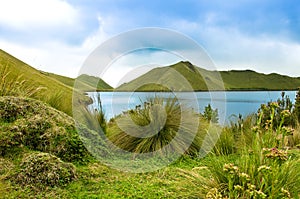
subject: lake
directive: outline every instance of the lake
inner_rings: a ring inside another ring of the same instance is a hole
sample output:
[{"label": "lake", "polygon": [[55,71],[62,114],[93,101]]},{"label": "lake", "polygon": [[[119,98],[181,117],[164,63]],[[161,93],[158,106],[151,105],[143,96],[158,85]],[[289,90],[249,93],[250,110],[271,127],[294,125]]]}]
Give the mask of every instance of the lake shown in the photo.
[{"label": "lake", "polygon": [[[164,92],[110,92],[88,93],[90,97],[95,97],[99,93],[101,99],[103,108],[107,119],[109,119],[129,109],[134,109],[137,105],[141,104],[148,99],[155,96],[166,97],[177,97],[180,103],[192,108],[198,112],[204,113],[203,112],[206,105],[211,104],[214,109],[217,108],[219,113],[220,123],[227,122],[236,118],[240,113],[244,116],[257,112],[261,104],[271,101],[275,101],[279,98],[281,98],[281,91],[230,91],[222,92],[217,91],[213,92],[177,92],[172,93]],[[285,91],[285,93],[294,103],[297,91]]]}]

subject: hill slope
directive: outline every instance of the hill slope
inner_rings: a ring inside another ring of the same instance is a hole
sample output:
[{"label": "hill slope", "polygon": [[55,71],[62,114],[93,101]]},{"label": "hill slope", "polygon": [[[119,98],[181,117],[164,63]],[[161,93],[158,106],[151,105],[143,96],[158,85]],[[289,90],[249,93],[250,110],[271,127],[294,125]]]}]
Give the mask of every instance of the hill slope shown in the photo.
[{"label": "hill slope", "polygon": [[[193,90],[197,91],[216,90],[288,90],[293,90],[300,87],[300,78],[294,78],[277,74],[268,74],[268,75],[249,70],[239,71],[235,70],[231,71],[221,71],[219,72],[206,70],[195,66],[188,62],[182,61],[173,65],[164,67],[156,68],[141,76],[127,83],[123,84],[116,89],[118,91],[165,91],[169,90],[180,91],[189,91]],[[183,76],[181,78],[187,80],[191,87],[187,86],[187,84],[180,81],[180,77],[178,76],[177,71]],[[168,86],[161,86],[166,85]]]},{"label": "hill slope", "polygon": [[[107,90],[112,90],[113,88],[108,84],[100,78],[92,76],[90,76],[85,74],[81,75],[75,79],[73,78],[63,76],[51,73],[43,72],[42,73],[50,77],[59,81],[64,84],[73,88],[76,80],[78,85],[77,85],[80,89],[81,90],[87,91],[100,90],[100,91]],[[97,85],[97,86],[95,89],[95,85]]]},{"label": "hill slope", "polygon": [[[9,81],[13,82],[17,80],[21,83],[21,82],[25,83],[29,85],[33,88],[43,88],[31,97],[41,100],[46,102],[58,109],[67,113],[70,115],[72,114],[72,103],[73,87],[75,79],[53,74],[40,71],[32,67],[11,55],[0,49],[0,75],[2,75],[0,82],[4,78]],[[80,80],[83,79],[82,81],[76,81],[83,85],[81,88],[88,90],[93,89],[91,85],[97,80],[94,77],[90,78],[87,76],[83,76],[85,78],[79,77]],[[102,89],[102,85],[104,89],[112,88],[100,79],[98,77],[99,83],[97,89]],[[82,94],[81,98],[85,98]]]}]

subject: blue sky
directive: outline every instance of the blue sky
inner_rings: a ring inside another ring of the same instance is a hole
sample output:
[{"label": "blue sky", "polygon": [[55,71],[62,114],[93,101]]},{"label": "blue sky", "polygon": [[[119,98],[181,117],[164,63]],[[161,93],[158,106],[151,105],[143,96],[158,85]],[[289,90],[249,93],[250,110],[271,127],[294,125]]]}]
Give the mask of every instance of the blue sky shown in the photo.
[{"label": "blue sky", "polygon": [[[26,0],[0,0],[0,48],[39,69],[73,77],[77,75],[82,64],[89,54],[100,44],[110,38],[123,32],[138,28],[149,27],[157,27],[171,29],[182,33],[190,37],[202,46],[214,62],[217,69],[221,70],[242,69],[250,69],[265,73],[275,72],[293,76],[300,76],[300,3],[296,0],[243,0],[239,1],[203,0],[188,0],[184,1],[174,0],[157,1],[125,0]],[[115,84],[116,80],[106,77],[108,82]],[[121,77],[125,70],[120,72],[116,77]]]}]

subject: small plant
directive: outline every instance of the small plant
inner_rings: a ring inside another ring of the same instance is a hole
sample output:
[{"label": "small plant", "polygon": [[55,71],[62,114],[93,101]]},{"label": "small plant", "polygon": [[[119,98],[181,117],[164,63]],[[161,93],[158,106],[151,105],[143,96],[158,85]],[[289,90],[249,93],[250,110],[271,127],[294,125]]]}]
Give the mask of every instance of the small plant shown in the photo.
[{"label": "small plant", "polygon": [[298,123],[300,123],[300,88],[299,88],[297,93],[296,96],[294,108],[294,112],[293,110],[294,115],[296,118]]},{"label": "small plant", "polygon": [[212,109],[211,105],[209,103],[205,108],[203,115],[204,118],[213,123],[218,123],[219,118],[218,117],[218,109]]}]

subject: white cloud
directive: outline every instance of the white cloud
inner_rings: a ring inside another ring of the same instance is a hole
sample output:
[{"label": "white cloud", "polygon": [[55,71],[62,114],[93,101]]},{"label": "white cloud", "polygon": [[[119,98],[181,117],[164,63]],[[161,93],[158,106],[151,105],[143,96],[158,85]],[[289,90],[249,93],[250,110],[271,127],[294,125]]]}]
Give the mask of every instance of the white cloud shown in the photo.
[{"label": "white cloud", "polygon": [[280,33],[274,33],[274,35],[261,33],[262,34],[248,34],[233,26],[218,26],[212,23],[214,16],[210,17],[208,14],[207,16],[209,20],[204,23],[180,19],[172,22],[172,27],[187,34],[192,36],[204,49],[212,59],[218,70],[227,70],[238,69],[242,70],[249,69],[264,73],[270,73],[275,72],[281,74],[300,77],[300,60],[299,56],[300,52],[300,44],[293,41],[284,34],[284,31],[280,36]]},{"label": "white cloud", "polygon": [[19,42],[6,40],[6,39],[0,38],[0,48],[35,68],[43,71],[50,72],[70,77],[77,77],[80,69],[85,60],[92,51],[102,42],[108,37],[104,29],[103,24],[99,22],[99,26],[96,31],[91,33],[85,38],[83,42],[77,45],[73,45],[63,41],[64,40],[58,40],[50,37],[42,42],[36,43],[33,44],[29,42],[24,44]]},{"label": "white cloud", "polygon": [[57,26],[65,26],[74,25],[76,22],[78,13],[77,10],[65,1],[61,0],[0,0],[0,24],[17,29],[24,29],[29,30],[34,27],[45,27],[49,28]]},{"label": "white cloud", "polygon": [[299,56],[300,52],[300,46],[297,42],[293,42],[283,38],[273,37],[269,35],[265,35],[253,36],[240,33],[238,30],[222,29],[213,29],[208,33],[212,39],[210,39],[210,44],[208,51],[213,59],[218,69],[228,70],[235,69],[249,69],[259,71],[257,72],[270,73],[275,72],[281,74],[292,76],[300,76],[300,60]]}]

